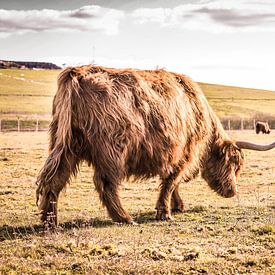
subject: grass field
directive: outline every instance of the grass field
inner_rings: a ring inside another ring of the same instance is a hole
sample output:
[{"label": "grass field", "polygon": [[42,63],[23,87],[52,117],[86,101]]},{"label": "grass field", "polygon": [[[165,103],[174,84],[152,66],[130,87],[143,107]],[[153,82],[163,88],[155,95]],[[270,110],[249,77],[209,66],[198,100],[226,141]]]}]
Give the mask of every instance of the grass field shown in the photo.
[{"label": "grass field", "polygon": [[[154,220],[155,214],[154,208],[158,192],[158,179],[154,178],[148,181],[134,182],[124,182],[121,188],[121,194],[123,205],[140,225],[135,226],[113,224],[100,203],[92,182],[93,171],[84,164],[78,175],[61,195],[59,206],[60,227],[54,232],[44,231],[40,225],[35,202],[35,182],[37,174],[47,155],[47,133],[0,133],[0,274],[169,274],[173,273],[182,274],[275,274],[275,198],[275,164],[274,151],[264,152],[246,152],[247,165],[241,176],[238,196],[230,199],[224,199],[213,193],[201,177],[187,184],[182,182],[180,191],[186,203],[185,213],[175,215],[173,222],[158,222]],[[270,142],[274,140],[274,134],[258,136],[251,131],[229,132],[236,139]]]},{"label": "grass field", "polygon": [[51,102],[56,89],[57,76],[60,71],[56,70],[37,70],[39,71],[31,70],[9,69],[2,69],[0,72],[0,115],[2,112],[2,117],[11,117],[23,115],[31,115],[35,114],[44,115],[49,115],[51,112]]},{"label": "grass field", "polygon": [[260,90],[226,86],[202,83],[199,83],[207,98],[210,104],[214,110],[220,118],[225,117],[239,117],[248,118],[260,116],[275,116],[275,92],[271,91]]},{"label": "grass field", "polygon": [[[0,117],[10,118],[16,116],[22,116],[41,115],[45,116],[50,115],[51,111],[52,98],[56,90],[56,83],[59,70],[48,70],[40,71],[12,69],[2,69],[0,72]],[[209,102],[219,117],[236,117],[249,118],[261,115],[263,117],[275,117],[275,92],[260,90],[201,83],[199,83],[207,97]]]}]

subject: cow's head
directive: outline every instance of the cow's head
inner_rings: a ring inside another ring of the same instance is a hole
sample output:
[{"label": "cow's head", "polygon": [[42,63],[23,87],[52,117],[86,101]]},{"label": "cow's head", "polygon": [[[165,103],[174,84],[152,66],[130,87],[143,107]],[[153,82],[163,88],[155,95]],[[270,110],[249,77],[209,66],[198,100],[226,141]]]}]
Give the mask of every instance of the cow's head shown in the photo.
[{"label": "cow's head", "polygon": [[202,170],[202,176],[207,182],[212,189],[224,197],[232,197],[236,194],[237,190],[237,181],[241,170],[244,164],[244,154],[240,148],[232,141],[226,141],[220,140],[215,142],[211,149],[211,152],[206,161]]},{"label": "cow's head", "polygon": [[242,149],[247,149],[261,151],[266,151],[275,148],[275,142],[271,144],[267,145],[261,145],[248,142],[239,141],[235,142],[228,140],[219,140],[214,143],[210,149],[210,153],[205,161],[204,165],[202,169],[202,176],[207,182],[211,188],[222,196],[227,198],[232,197],[236,194],[237,190],[237,184],[240,173],[244,165],[244,154]]}]

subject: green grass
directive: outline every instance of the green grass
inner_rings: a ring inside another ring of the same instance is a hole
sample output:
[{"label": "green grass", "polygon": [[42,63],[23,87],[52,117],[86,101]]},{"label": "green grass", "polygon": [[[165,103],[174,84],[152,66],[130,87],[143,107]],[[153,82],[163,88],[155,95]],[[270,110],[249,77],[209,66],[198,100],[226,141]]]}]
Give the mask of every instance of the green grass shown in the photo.
[{"label": "green grass", "polygon": [[39,96],[31,95],[33,96],[11,95],[2,95],[4,96],[0,96],[0,116],[2,112],[2,114],[6,114],[6,117],[15,117],[19,116],[20,117],[23,115],[36,115],[34,114],[43,115],[48,115],[51,113],[52,101],[53,97],[51,96]]},{"label": "green grass", "polygon": [[5,94],[10,95],[14,94],[19,95],[30,95],[49,96],[53,96],[56,89],[57,77],[60,71],[61,70],[46,70],[10,69],[0,69],[0,95]]},{"label": "green grass", "polygon": [[2,112],[2,117],[9,117],[27,115],[32,115],[36,114],[41,115],[49,115],[51,112],[51,108],[53,96],[56,90],[57,77],[60,70],[41,70],[37,71],[31,70],[7,69],[2,69],[0,72],[0,115]]},{"label": "green grass", "polygon": [[[205,182],[200,178],[188,183],[181,182],[180,191],[187,209],[184,213],[174,215],[174,222],[155,222],[155,204],[158,196],[159,182],[157,178],[136,182],[124,182],[120,192],[123,205],[140,225],[136,226],[122,225],[112,222],[101,205],[92,181],[93,170],[84,163],[77,176],[61,195],[59,203],[59,215],[60,227],[53,231],[44,231],[39,222],[38,212],[35,203],[35,181],[38,173],[46,158],[48,150],[48,137],[46,133],[0,133],[0,274],[156,274],[251,274],[273,274],[275,270],[275,235],[274,222],[275,166],[274,151],[264,152],[246,151],[247,164],[239,183],[238,196],[230,199],[222,198],[212,192]],[[257,136],[253,131],[237,131],[229,133],[233,138],[268,143],[274,139],[274,135]]]},{"label": "green grass", "polygon": [[208,101],[220,118],[225,117],[235,117],[250,118],[260,116],[271,117],[275,116],[275,91],[269,91],[256,89],[252,89],[229,86],[211,84],[203,83],[199,83],[202,89],[206,95]]},{"label": "green grass", "polygon": [[[57,76],[61,70],[43,70],[39,71],[14,69],[0,69],[0,117],[8,117],[30,115],[50,115],[51,111],[51,104],[53,96],[56,90]],[[252,118],[261,116],[266,118],[275,116],[275,92],[269,91],[243,88],[210,84],[203,83],[199,83],[207,97],[210,104],[219,117],[235,117]]]}]

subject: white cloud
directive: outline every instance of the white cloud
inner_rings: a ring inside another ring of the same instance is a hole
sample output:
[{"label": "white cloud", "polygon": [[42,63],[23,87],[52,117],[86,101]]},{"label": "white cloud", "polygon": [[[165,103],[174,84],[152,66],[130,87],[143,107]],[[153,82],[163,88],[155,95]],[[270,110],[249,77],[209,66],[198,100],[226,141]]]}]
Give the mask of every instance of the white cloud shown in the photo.
[{"label": "white cloud", "polygon": [[55,31],[81,31],[85,32],[98,31],[102,31],[107,34],[116,34],[119,29],[119,24],[124,17],[129,21],[133,21],[137,24],[156,23],[163,27],[172,27],[190,30],[205,30],[214,32],[257,31],[275,31],[275,2],[271,0],[262,1],[236,0],[215,0],[213,1],[200,1],[181,5],[171,8],[139,8],[129,13],[121,10],[106,8],[94,5],[86,6],[73,10],[54,10],[50,9],[36,10],[8,10],[0,9],[0,38],[6,37],[12,34],[20,34],[28,32]]},{"label": "white cloud", "polygon": [[108,34],[116,34],[118,30],[119,21],[125,16],[123,12],[118,10],[105,8],[98,6],[92,5],[90,6],[86,6],[73,10],[52,10],[48,9],[38,10],[6,10],[0,9],[0,36],[3,37],[13,34],[20,34],[28,32],[53,31],[102,31]]},{"label": "white cloud", "polygon": [[222,0],[216,0],[214,1],[200,1],[199,3],[179,5],[173,8],[140,8],[133,11],[131,15],[136,24],[143,24],[153,22],[160,24],[163,27],[174,27],[192,30],[206,30],[214,32],[222,32],[226,31],[230,32],[241,31],[275,31],[275,2],[270,1],[262,2],[263,3],[243,0],[234,0],[230,1]]}]

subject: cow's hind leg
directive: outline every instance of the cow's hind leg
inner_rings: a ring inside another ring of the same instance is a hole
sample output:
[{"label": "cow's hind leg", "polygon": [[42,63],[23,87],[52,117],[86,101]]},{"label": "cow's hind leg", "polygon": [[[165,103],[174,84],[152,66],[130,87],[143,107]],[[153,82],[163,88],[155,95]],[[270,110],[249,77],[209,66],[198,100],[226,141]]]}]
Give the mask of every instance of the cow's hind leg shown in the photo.
[{"label": "cow's hind leg", "polygon": [[53,150],[47,159],[45,164],[40,173],[37,180],[38,187],[37,188],[37,203],[39,200],[39,208],[41,215],[41,220],[46,226],[53,227],[57,224],[57,206],[58,198],[60,191],[64,188],[66,184],[69,180],[71,175],[76,173],[78,161],[72,153],[68,151],[58,152],[55,150]]},{"label": "cow's hind leg", "polygon": [[184,210],[184,203],[181,197],[180,198],[179,189],[179,185],[177,185],[174,190],[171,197],[171,211],[174,212],[183,212]]},{"label": "cow's hind leg", "polygon": [[[157,215],[156,216],[157,220],[170,220],[172,219],[171,214],[171,210],[170,206],[171,202],[171,197],[173,192],[178,185],[181,177],[181,171],[176,171],[175,173],[171,173],[168,177],[162,180],[161,184],[161,188],[158,200],[156,206],[157,211]],[[177,192],[176,190],[176,196],[178,193]]]},{"label": "cow's hind leg", "polygon": [[118,192],[119,182],[115,180],[111,181],[105,176],[100,175],[97,173],[95,173],[94,180],[96,188],[96,189],[99,193],[100,199],[102,203],[107,209],[109,215],[112,219],[112,220],[116,222],[129,223],[133,223],[133,221],[130,215],[123,209]]}]

